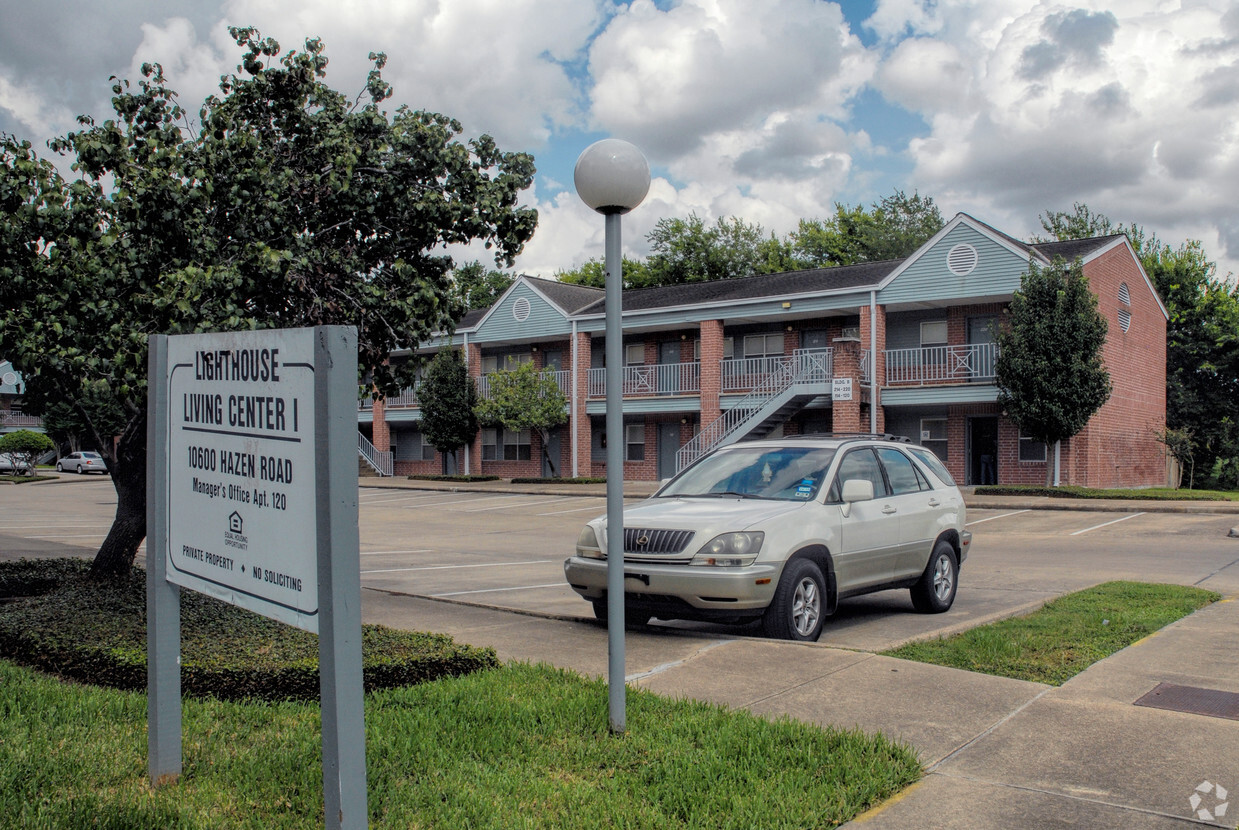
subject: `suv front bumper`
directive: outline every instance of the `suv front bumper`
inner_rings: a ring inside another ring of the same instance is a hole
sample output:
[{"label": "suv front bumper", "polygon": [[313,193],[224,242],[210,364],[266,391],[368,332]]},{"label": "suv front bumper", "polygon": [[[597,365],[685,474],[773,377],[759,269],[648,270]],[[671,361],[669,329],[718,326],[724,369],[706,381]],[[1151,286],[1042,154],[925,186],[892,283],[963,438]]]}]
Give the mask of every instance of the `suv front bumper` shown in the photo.
[{"label": "suv front bumper", "polygon": [[[679,605],[686,610],[705,612],[702,616],[742,612],[749,617],[765,609],[772,600],[784,563],[756,563],[748,567],[722,568],[681,565],[657,565],[625,561],[625,604],[653,609],[664,607],[669,610]],[[604,599],[607,593],[607,561],[572,556],[564,562],[565,577],[571,588],[584,598],[592,601]]]}]

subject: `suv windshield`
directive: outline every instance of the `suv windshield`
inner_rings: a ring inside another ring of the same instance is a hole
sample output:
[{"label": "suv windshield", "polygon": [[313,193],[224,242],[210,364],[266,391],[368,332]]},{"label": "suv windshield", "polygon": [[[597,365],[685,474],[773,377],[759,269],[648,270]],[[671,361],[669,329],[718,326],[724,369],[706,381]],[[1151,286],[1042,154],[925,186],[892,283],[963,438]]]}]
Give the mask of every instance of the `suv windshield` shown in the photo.
[{"label": "suv windshield", "polygon": [[659,493],[658,497],[712,497],[735,496],[776,500],[807,501],[815,497],[835,453],[834,448],[822,448],[774,446],[745,446],[725,449],[708,456],[669,484]]}]

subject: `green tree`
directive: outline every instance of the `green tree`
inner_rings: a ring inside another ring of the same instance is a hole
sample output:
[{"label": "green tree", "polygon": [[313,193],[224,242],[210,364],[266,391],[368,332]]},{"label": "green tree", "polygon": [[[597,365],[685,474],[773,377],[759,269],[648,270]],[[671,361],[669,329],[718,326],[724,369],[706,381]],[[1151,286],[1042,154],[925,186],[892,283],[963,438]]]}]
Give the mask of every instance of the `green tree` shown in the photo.
[{"label": "green tree", "polygon": [[33,473],[36,461],[40,455],[55,449],[55,443],[44,434],[25,429],[13,431],[0,436],[0,455],[13,455],[15,472],[28,468]]},{"label": "green tree", "polygon": [[73,156],[77,179],[66,180],[26,142],[0,136],[0,350],[26,377],[28,399],[44,403],[93,391],[114,401],[128,418],[116,451],[102,444],[118,495],[116,519],[91,568],[95,575],[126,574],[145,532],[147,339],[149,335],[339,324],[358,328],[360,371],[386,395],[413,383],[416,365],[387,365],[390,351],[452,327],[451,261],[443,247],[481,240],[495,249],[497,264],[509,265],[536,228],[536,212],[517,203],[535,173],[530,155],[501,152],[488,135],[462,143],[459,123],[443,115],[401,108],[389,115],[380,105],[392,92],[380,74],[386,57],[376,53],[362,93],[351,100],[324,82],[327,60],[317,39],[282,55],[279,44],[251,29],[230,29],[242,53],[241,63],[201,108],[198,129],[190,124],[158,65],[144,65],[137,90],[115,80],[112,102],[116,117],[99,125],[83,116],[80,130],[49,143],[53,151]]},{"label": "green tree", "polygon": [[478,430],[478,419],[475,411],[478,403],[477,391],[459,350],[446,348],[439,351],[431,361],[416,392],[422,416],[421,429],[426,440],[444,455],[450,454],[455,458],[458,450],[472,441]]},{"label": "green tree", "polygon": [[933,199],[914,192],[910,197],[899,189],[867,208],[860,206],[837,204],[834,216],[827,220],[801,220],[797,228],[787,236],[791,264],[796,268],[819,268],[904,258],[910,255],[944,227],[945,223]]},{"label": "green tree", "polygon": [[110,445],[114,437],[123,433],[128,418],[114,398],[102,394],[96,389],[87,389],[72,400],[44,401],[41,411],[32,413],[42,417],[44,430],[61,447],[68,446],[70,452],[88,449],[100,450]]},{"label": "green tree", "polygon": [[652,285],[668,285],[743,277],[757,273],[759,264],[763,261],[762,246],[765,241],[762,226],[748,223],[736,217],[721,218],[713,225],[708,225],[694,212],[686,219],[661,219],[647,236],[652,252],[648,260],[649,278]]},{"label": "green tree", "polygon": [[[555,278],[562,282],[598,288],[605,288],[605,262],[599,258],[591,258],[577,269],[556,271]],[[647,287],[654,285],[650,276],[648,266],[644,260],[634,260],[624,256],[621,263],[621,270],[624,289],[631,289]]]},{"label": "green tree", "polygon": [[452,276],[460,307],[459,314],[476,309],[486,308],[493,304],[510,286],[515,279],[512,275],[496,269],[489,269],[477,259],[453,269]]},{"label": "green tree", "polygon": [[552,429],[567,422],[567,400],[551,371],[535,369],[531,363],[524,363],[511,370],[501,370],[489,375],[489,396],[479,401],[477,411],[479,421],[489,426],[502,426],[506,431],[536,430],[541,437],[543,457],[554,475],[558,475],[556,459],[552,459],[547,450]]},{"label": "green tree", "polygon": [[[1069,266],[1060,259],[1044,269],[1032,262],[1004,315],[1006,319],[997,336],[999,352],[995,369],[999,404],[1024,435],[1049,445],[1076,435],[1110,396],[1112,386],[1101,355],[1107,332],[1107,322],[1098,310],[1098,299],[1090,290],[1079,259]],[[1053,466],[1047,463],[1046,485],[1052,484]]]}]

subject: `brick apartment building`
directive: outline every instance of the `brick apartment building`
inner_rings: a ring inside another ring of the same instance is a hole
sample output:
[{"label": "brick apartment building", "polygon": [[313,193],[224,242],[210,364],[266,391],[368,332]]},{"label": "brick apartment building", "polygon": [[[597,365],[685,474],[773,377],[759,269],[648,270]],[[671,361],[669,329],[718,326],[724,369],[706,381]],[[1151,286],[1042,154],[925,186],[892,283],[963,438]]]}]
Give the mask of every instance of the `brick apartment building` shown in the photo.
[{"label": "brick apartment building", "polygon": [[[1167,479],[1165,452],[1154,436],[1165,424],[1165,352],[1167,313],[1125,235],[1035,245],[1021,242],[961,213],[908,259],[623,292],[623,366],[625,479],[654,480],[670,476],[714,445],[748,437],[826,432],[886,432],[907,435],[938,452],[960,484],[1043,483],[1057,453],[1059,482],[1099,487],[1163,485]],[[520,276],[494,306],[466,314],[452,338],[485,396],[488,373],[524,362],[553,371],[568,401],[568,423],[551,434],[546,464],[539,435],[484,428],[463,454],[459,472],[513,476],[605,476],[604,291]],[[1081,432],[1055,449],[1023,437],[996,405],[994,328],[1032,261],[1046,266],[1056,258],[1080,260],[1110,328],[1103,356],[1114,394]],[[415,389],[396,398],[361,405],[358,424],[396,475],[445,472],[451,464],[422,440]],[[408,351],[393,353],[392,361],[409,359]]]}]

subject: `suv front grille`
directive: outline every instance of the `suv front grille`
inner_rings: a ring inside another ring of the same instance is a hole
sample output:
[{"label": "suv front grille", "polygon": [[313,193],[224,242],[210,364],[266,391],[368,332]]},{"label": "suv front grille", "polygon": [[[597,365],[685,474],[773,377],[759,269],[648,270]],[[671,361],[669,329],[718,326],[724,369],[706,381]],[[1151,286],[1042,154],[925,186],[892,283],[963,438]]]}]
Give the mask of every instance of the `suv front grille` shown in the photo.
[{"label": "suv front grille", "polygon": [[670,555],[682,553],[694,535],[694,531],[686,530],[624,528],[624,544],[625,554],[650,555]]}]

